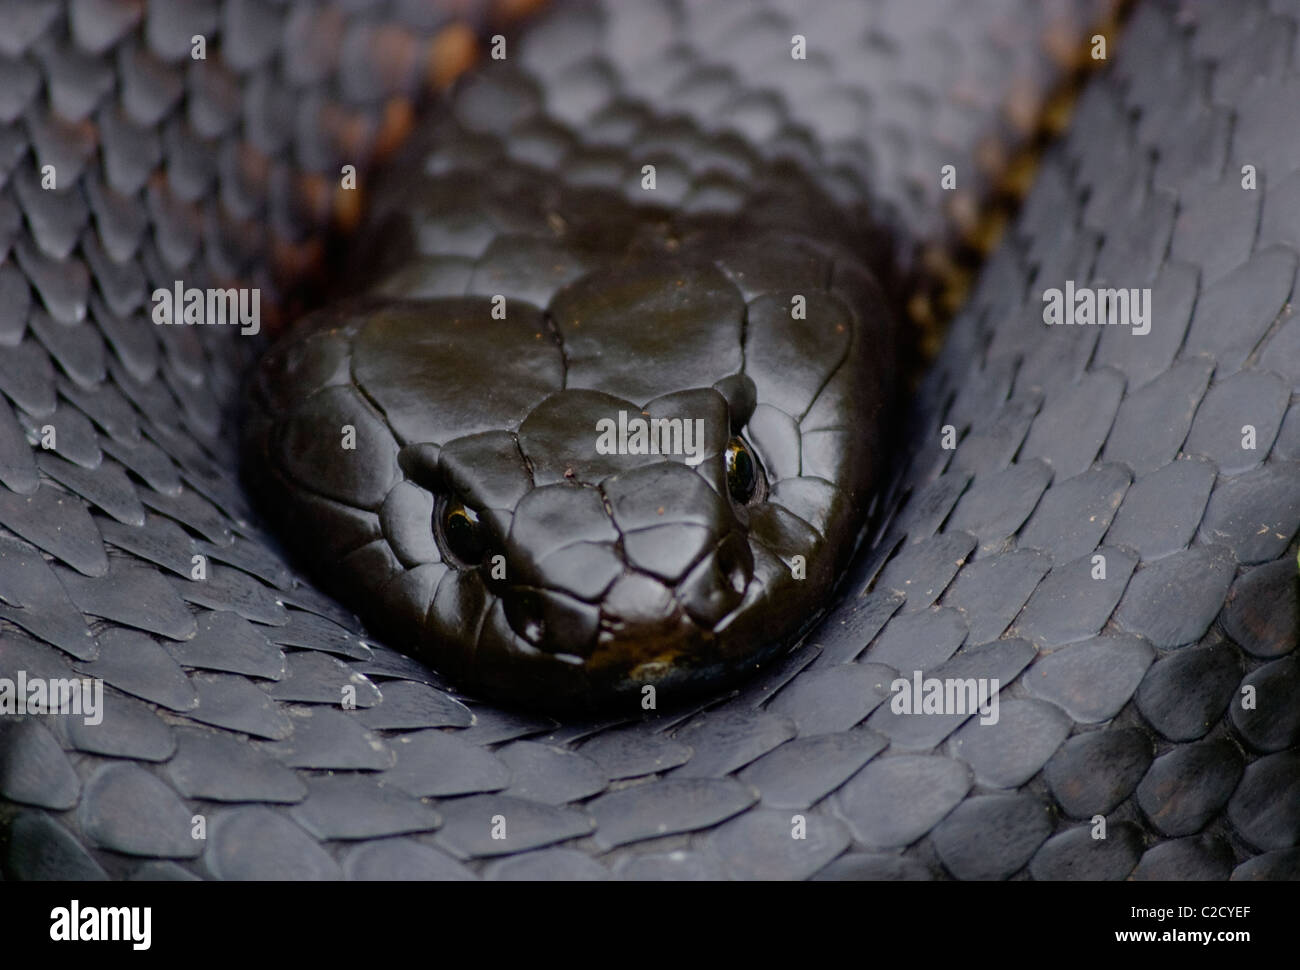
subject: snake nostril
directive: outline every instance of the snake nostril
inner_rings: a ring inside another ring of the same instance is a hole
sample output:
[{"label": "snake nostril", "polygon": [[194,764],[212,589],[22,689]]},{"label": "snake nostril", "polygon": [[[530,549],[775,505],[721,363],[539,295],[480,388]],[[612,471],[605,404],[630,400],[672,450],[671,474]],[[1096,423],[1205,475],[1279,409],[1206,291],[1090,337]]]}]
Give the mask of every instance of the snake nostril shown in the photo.
[{"label": "snake nostril", "polygon": [[505,605],[508,622],[515,631],[535,646],[541,646],[546,635],[546,624],[544,616],[544,605],[541,598],[537,593],[527,590],[506,598]]},{"label": "snake nostril", "polygon": [[744,534],[733,532],[694,567],[677,587],[677,594],[688,613],[696,622],[706,627],[710,627],[742,602],[753,575],[754,569],[752,553]]},{"label": "snake nostril", "polygon": [[741,554],[739,543],[725,542],[718,549],[716,555],[716,566],[719,574],[737,595],[743,594],[750,577],[749,565]]},{"label": "snake nostril", "polygon": [[511,587],[501,592],[506,621],[515,634],[533,647],[549,653],[583,657],[589,655],[596,641],[600,622],[600,609],[598,605],[582,601],[556,590],[532,587]]}]

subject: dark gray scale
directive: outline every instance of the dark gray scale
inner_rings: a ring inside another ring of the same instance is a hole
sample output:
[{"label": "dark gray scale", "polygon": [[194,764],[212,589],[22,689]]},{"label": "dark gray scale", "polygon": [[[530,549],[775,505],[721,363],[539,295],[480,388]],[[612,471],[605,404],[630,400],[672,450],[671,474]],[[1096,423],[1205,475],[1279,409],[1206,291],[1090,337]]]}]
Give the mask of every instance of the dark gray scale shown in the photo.
[{"label": "dark gray scale", "polygon": [[[1211,285],[1247,260],[1250,256],[1259,220],[1260,194],[1256,192],[1242,192],[1240,184],[1227,179],[1213,188],[1195,195],[1188,194],[1175,223],[1170,246],[1170,256],[1202,267],[1203,284]],[[1214,126],[1214,118],[1202,116],[1202,123],[1222,129],[1222,124]],[[1207,156],[1207,145],[1201,144],[1202,159]]]},{"label": "dark gray scale", "polygon": [[436,830],[442,819],[432,807],[398,790],[374,786],[363,776],[332,775],[313,778],[308,784],[306,798],[289,810],[290,816],[309,833],[322,840],[346,840],[375,838]]},{"label": "dark gray scale", "polygon": [[1102,460],[1126,463],[1139,477],[1165,465],[1176,457],[1187,435],[1197,408],[1205,392],[1214,368],[1213,363],[1205,357],[1191,357],[1174,363],[1169,369],[1125,397],[1115,418],[1113,429],[1101,454]]},{"label": "dark gray scale", "polygon": [[[101,463],[102,453],[92,424],[86,417],[63,402],[58,402],[51,413],[36,420],[20,412],[19,419],[30,436],[46,440],[53,446],[44,450],[61,456],[84,469],[94,471]],[[47,437],[47,433],[52,429],[54,435]]]},{"label": "dark gray scale", "polygon": [[[458,735],[435,730],[426,730],[394,737],[388,743],[397,760],[383,775],[389,783],[416,796],[450,796],[499,791],[509,786],[512,776],[509,768],[493,752],[466,742]],[[431,774],[426,770],[429,764],[438,764],[438,771]]]},{"label": "dark gray scale", "polygon": [[1065,739],[1073,725],[1071,719],[1055,705],[1031,699],[999,699],[997,723],[983,724],[978,717],[967,722],[952,738],[952,752],[971,766],[977,783],[987,787],[1008,789],[1018,787],[1036,775]]},{"label": "dark gray scale", "polygon": [[1133,575],[1115,614],[1115,622],[1122,630],[1144,637],[1157,647],[1170,648],[1194,642],[1203,635],[1218,612],[1234,576],[1236,565],[1231,554],[1223,546],[1199,546],[1175,553],[1137,570]]},{"label": "dark gray scale", "polygon": [[294,726],[287,713],[280,709],[268,695],[243,677],[230,674],[195,672],[189,676],[199,696],[199,706],[186,713],[190,719],[205,724],[272,740],[283,739],[293,734]]},{"label": "dark gray scale", "polygon": [[844,665],[829,666],[809,673],[781,689],[767,706],[767,711],[785,716],[794,723],[799,738],[805,739],[827,734],[840,734],[848,731],[864,719],[888,697],[889,685],[898,674],[893,668],[883,664],[867,663],[851,663]]},{"label": "dark gray scale", "polygon": [[1215,462],[1222,476],[1236,475],[1258,464],[1269,452],[1290,399],[1290,388],[1276,375],[1268,372],[1243,371],[1211,387],[1202,401],[1183,449],[1188,454],[1202,455]]},{"label": "dark gray scale", "polygon": [[1228,878],[1233,864],[1232,848],[1221,838],[1213,835],[1200,835],[1162,842],[1148,849],[1143,855],[1129,877],[1132,881],[1221,881]]},{"label": "dark gray scale", "polygon": [[1028,671],[1025,686],[1032,693],[1061,707],[1076,721],[1090,723],[1105,721],[1119,712],[1138,687],[1156,655],[1150,644],[1139,637],[1128,635],[1104,635],[1081,642],[1065,645],[1040,657]]},{"label": "dark gray scale", "polygon": [[714,881],[728,878],[728,872],[722,860],[710,851],[692,851],[676,850],[668,852],[647,852],[626,856],[617,870],[620,876],[626,880],[667,882]]},{"label": "dark gray scale", "polygon": [[307,796],[307,786],[293,771],[254,747],[228,735],[201,729],[187,727],[175,730],[175,754],[167,761],[166,774],[177,790],[186,797],[221,802],[238,802],[297,803]]},{"label": "dark gray scale", "polygon": [[343,874],[332,856],[301,828],[279,811],[259,805],[238,807],[212,813],[209,822],[203,864],[213,878],[228,880],[286,879],[300,881],[339,880]]},{"label": "dark gray scale", "polygon": [[795,739],[780,746],[744,768],[736,777],[758,790],[764,805],[784,809],[806,809],[838,787],[887,746],[887,739],[870,729],[862,728],[857,730]]},{"label": "dark gray scale", "polygon": [[[358,720],[371,729],[406,730],[437,727],[468,727],[472,721],[472,715],[464,705],[444,692],[423,684],[400,681],[385,681],[380,686],[381,695],[379,703],[358,714]],[[373,678],[376,672],[371,670],[368,675]]]},{"label": "dark gray scale", "polygon": [[[91,276],[83,263],[77,262],[70,263],[71,272],[60,262],[44,254],[25,237],[20,237],[12,249],[18,264],[27,276],[51,317],[60,324],[71,327],[85,316]],[[71,166],[67,169],[55,168],[66,176],[72,176],[75,170]],[[59,342],[60,348],[76,353],[68,342]]]},{"label": "dark gray scale", "polygon": [[[90,387],[102,381],[105,376],[105,352],[102,338],[92,326],[84,322],[71,323],[37,312],[28,321],[31,331],[67,375],[81,386]],[[80,322],[85,312],[82,307],[76,318]]]},{"label": "dark gray scale", "polygon": [[0,482],[17,494],[28,495],[38,489],[40,481],[36,465],[24,430],[17,420],[8,402],[0,401]]},{"label": "dark gray scale", "polygon": [[[1023,640],[1009,639],[986,644],[966,647],[946,662],[924,672],[925,677],[934,678],[943,683],[983,683],[987,685],[987,695],[977,698],[978,703],[991,702],[991,695],[1014,679],[1033,659],[1035,652],[1032,645]],[[976,713],[970,700],[958,705],[956,710],[944,710],[938,713],[922,709],[919,700],[914,701],[910,712],[897,712],[892,701],[879,705],[866,722],[870,727],[888,737],[895,746],[905,750],[926,750],[935,747]],[[898,672],[903,681],[913,681],[920,672],[904,668]]]},{"label": "dark gray scale", "polygon": [[831,665],[855,660],[881,629],[906,601],[902,595],[882,590],[847,602],[834,623],[824,625],[820,632],[820,652],[814,661],[818,665]]},{"label": "dark gray scale", "polygon": [[1050,554],[1054,562],[1068,562],[1095,549],[1100,542],[1117,510],[1123,502],[1131,480],[1128,470],[1121,466],[1106,464],[1063,481],[1058,467],[1056,481],[1043,495],[1037,507],[1018,535],[1017,545],[1021,548],[1037,549]]},{"label": "dark gray scale", "polygon": [[169,457],[153,443],[143,438],[138,444],[128,444],[118,441],[106,441],[102,443],[106,453],[118,460],[129,470],[137,475],[153,490],[174,494],[180,490],[181,484],[176,470]]},{"label": "dark gray scale", "polygon": [[90,628],[87,618],[56,577],[53,570],[35,547],[23,541],[0,535],[0,577],[5,589],[4,601],[0,603],[0,616],[45,642],[78,659],[93,660],[98,654],[99,648]]},{"label": "dark gray scale", "polygon": [[258,579],[264,583],[285,590],[293,584],[290,571],[279,557],[258,545],[255,540],[236,534],[232,543],[220,545],[201,540],[196,543],[196,550],[209,558],[233,567]]},{"label": "dark gray scale", "polygon": [[345,854],[341,863],[347,878],[351,880],[370,881],[408,880],[413,881],[463,881],[477,878],[475,873],[443,852],[409,838],[386,838],[360,843]]},{"label": "dark gray scale", "polygon": [[1030,862],[1030,873],[1037,880],[1121,881],[1129,877],[1141,857],[1143,846],[1141,830],[1131,823],[1123,822],[1108,826],[1105,839],[1095,838],[1091,826],[1074,827],[1055,835],[1041,846]]},{"label": "dark gray scale", "polygon": [[[1171,365],[1182,344],[1198,293],[1199,277],[1196,268],[1169,260],[1163,265],[1152,283],[1151,306],[1160,308],[1157,314],[1154,310],[1150,332],[1139,336],[1127,327],[1107,328],[1098,342],[1095,359],[1097,363],[1109,365],[1126,375],[1129,388],[1140,388],[1165,372]],[[1117,268],[1111,272],[1107,270],[1110,247],[1118,248],[1126,242],[1135,242],[1145,249],[1166,237],[1156,230],[1137,238],[1110,234],[1098,258],[1098,274],[1103,280],[1128,280],[1132,278],[1118,273],[1131,265],[1131,253],[1116,257]],[[1159,195],[1136,217],[1152,227],[1171,224],[1173,218],[1174,202],[1168,195]],[[1162,247],[1158,256],[1165,255]]]},{"label": "dark gray scale", "polygon": [[1147,817],[1163,835],[1174,837],[1194,834],[1202,829],[1221,809],[1238,784],[1244,765],[1240,749],[1230,740],[1215,740],[1181,746],[1157,758],[1136,790],[1137,802]]},{"label": "dark gray scale", "polygon": [[821,870],[814,878],[819,881],[929,881],[935,878],[935,874],[922,864],[907,858],[892,854],[879,854],[850,852],[843,855]]},{"label": "dark gray scale", "polygon": [[[798,818],[789,812],[763,808],[748,812],[722,824],[710,832],[706,838],[708,845],[720,858],[733,879],[784,880],[805,879],[817,872],[849,846],[851,840],[846,827],[838,819],[817,813],[809,813]],[[796,830],[800,832],[800,838],[791,837]]]},{"label": "dark gray scale", "polygon": [[0,363],[0,390],[17,406],[35,418],[45,418],[54,412],[57,403],[53,366],[46,352],[36,340],[24,338],[16,347],[8,348]]},{"label": "dark gray scale", "polygon": [[613,874],[605,866],[583,853],[574,849],[552,848],[523,853],[490,863],[484,869],[484,879],[498,881],[523,881],[530,882],[544,879],[568,882],[599,881],[613,879]]},{"label": "dark gray scale", "polygon": [[932,605],[944,591],[975,546],[974,538],[959,531],[909,544],[889,562],[876,583],[876,589],[892,589],[905,595],[907,600],[904,612],[922,610]]},{"label": "dark gray scale", "polygon": [[692,778],[670,778],[607,793],[586,804],[585,809],[595,823],[595,840],[602,848],[609,849],[646,839],[709,827],[744,810],[757,800],[753,789],[732,779]]},{"label": "dark gray scale", "polygon": [[948,588],[943,597],[943,604],[958,610],[964,615],[970,641],[974,643],[990,642],[1005,632],[1009,617],[1016,615],[1051,567],[1051,561],[1047,555],[1034,549],[1017,549],[1010,552],[984,557],[968,566]]},{"label": "dark gray scale", "polygon": [[201,537],[213,542],[224,544],[230,542],[229,522],[211,503],[198,494],[195,489],[183,488],[174,494],[159,492],[147,492],[141,496],[142,502],[148,507],[197,532]]},{"label": "dark gray scale", "polygon": [[93,661],[81,661],[75,666],[79,673],[99,679],[125,693],[180,713],[191,711],[198,705],[198,695],[181,667],[169,658],[163,647],[151,637],[137,631],[117,628],[104,631],[99,637],[100,653]]},{"label": "dark gray scale", "polygon": [[[52,454],[41,454],[36,458],[40,469],[51,478],[125,525],[142,526],[146,516],[145,510],[123,468],[111,462],[105,462],[94,472],[88,472],[83,468]],[[3,424],[3,412],[0,412],[0,424]]]},{"label": "dark gray scale", "polygon": [[502,794],[550,804],[563,804],[580,800],[606,790],[609,779],[596,763],[582,755],[563,749],[529,741],[516,741],[500,749],[498,756],[511,773],[511,785]]},{"label": "dark gray scale", "polygon": [[1083,640],[1099,632],[1120,600],[1136,562],[1134,556],[1123,549],[1104,546],[1094,552],[1067,563],[1055,565],[1033,593],[1009,631],[1046,648]]},{"label": "dark gray scale", "polygon": [[977,479],[958,502],[948,521],[949,527],[976,536],[982,550],[996,550],[1024,524],[1052,479],[1052,469],[1044,461],[1035,460],[1013,466],[996,474]]},{"label": "dark gray scale", "polygon": [[133,868],[124,878],[134,881],[159,882],[187,882],[200,881],[200,877],[194,874],[176,863],[166,860],[152,860],[141,863]]},{"label": "dark gray scale", "polygon": [[1252,656],[1269,659],[1285,655],[1294,649],[1300,624],[1300,598],[1297,594],[1297,576],[1290,557],[1243,572],[1230,588],[1221,620],[1224,630],[1235,643]]},{"label": "dark gray scale", "polygon": [[194,542],[176,522],[159,516],[146,514],[145,520],[135,528],[123,528],[116,523],[100,519],[96,521],[106,542],[165,568],[171,572],[188,578],[193,568],[192,557],[195,550]]},{"label": "dark gray scale", "polygon": [[103,848],[130,855],[173,858],[196,858],[203,852],[204,842],[193,834],[192,811],[177,797],[176,793],[153,774],[135,765],[110,763],[101,766],[86,782],[86,788],[78,809],[79,822],[91,842]]},{"label": "dark gray scale", "polygon": [[1233,870],[1231,879],[1243,881],[1294,881],[1300,873],[1300,850],[1290,849],[1258,855],[1242,863]]},{"label": "dark gray scale", "polygon": [[474,703],[469,706],[474,719],[473,725],[457,735],[463,740],[479,746],[485,746],[526,737],[547,734],[558,726],[558,722],[550,718],[521,711]]},{"label": "dark gray scale", "polygon": [[581,746],[579,751],[599,764],[612,780],[639,777],[669,770],[686,762],[692,756],[692,749],[670,738],[644,732],[615,729],[603,732]]},{"label": "dark gray scale", "polygon": [[1291,292],[1296,272],[1297,258],[1295,253],[1283,247],[1260,250],[1248,260],[1204,289],[1199,298],[1189,327],[1183,353],[1188,354],[1208,354],[1218,360],[1220,377],[1225,377],[1238,370],[1277,316]]},{"label": "dark gray scale", "polygon": [[[268,627],[257,627],[261,634],[274,643],[284,647],[296,647],[320,651],[357,660],[369,660],[372,654],[365,642],[354,632],[340,625],[331,618],[311,612],[307,609],[286,610],[284,615],[287,622]],[[305,606],[296,602],[295,606]]]},{"label": "dark gray scale", "polygon": [[286,663],[284,653],[267,639],[260,628],[233,613],[205,611],[197,616],[197,634],[187,641],[164,641],[163,646],[175,661],[184,667],[245,675],[275,681],[284,676]]},{"label": "dark gray scale", "polygon": [[837,812],[847,823],[856,841],[870,847],[888,849],[906,846],[926,833],[962,801],[971,786],[970,772],[962,763],[942,756],[902,755],[872,761],[835,795]]},{"label": "dark gray scale", "polygon": [[1212,637],[1207,643],[1175,650],[1155,663],[1144,678],[1134,699],[1139,711],[1149,724],[1167,739],[1178,741],[1196,740],[1206,735],[1232,702],[1242,675],[1241,657],[1231,644]]},{"label": "dark gray scale", "polygon": [[1005,470],[1022,445],[1042,402],[1041,393],[1033,390],[1019,394],[991,415],[980,414],[970,433],[962,437],[952,460],[950,470],[975,475],[987,474]]},{"label": "dark gray scale", "polygon": [[1201,532],[1208,540],[1226,545],[1241,564],[1255,564],[1279,558],[1300,526],[1300,462],[1269,462],[1217,485],[1208,505],[1201,526]]},{"label": "dark gray scale", "polygon": [[47,485],[26,497],[7,492],[0,496],[0,523],[30,542],[88,577],[104,577],[110,568],[100,534],[83,505],[61,490]]},{"label": "dark gray scale", "polygon": [[1091,372],[1071,386],[1063,389],[1046,388],[1047,396],[1018,456],[1018,462],[1030,458],[1040,458],[1052,466],[1057,481],[1073,478],[1087,469],[1106,440],[1124,392],[1124,379],[1119,373],[1103,369]]},{"label": "dark gray scale", "polygon": [[1235,828],[1248,842],[1262,850],[1286,848],[1294,845],[1300,828],[1300,799],[1295,796],[1300,790],[1300,755],[1294,752],[1278,752],[1261,758],[1247,766],[1241,782],[1228,803],[1227,816]]},{"label": "dark gray scale", "polygon": [[6,717],[0,724],[0,732],[7,755],[0,765],[0,795],[13,802],[58,810],[73,808],[77,805],[82,786],[76,772],[61,746],[46,724],[32,717],[21,719]]},{"label": "dark gray scale", "polygon": [[84,718],[59,719],[66,731],[66,743],[77,750],[121,758],[129,758],[149,762],[163,762],[171,757],[177,744],[173,729],[150,706],[108,688],[103,694],[103,718],[99,724],[88,724]]},{"label": "dark gray scale", "polygon": [[6,835],[3,854],[5,873],[16,879],[32,880],[73,879],[88,881],[106,880],[108,876],[81,841],[45,812],[19,811],[3,824]]},{"label": "dark gray scale", "polygon": [[104,575],[93,579],[57,566],[53,567],[59,581],[79,608],[86,613],[175,640],[184,640],[194,635],[196,628],[194,617],[162,574],[124,559],[110,560]]},{"label": "dark gray scale", "polygon": [[269,694],[278,700],[324,704],[346,704],[362,710],[375,706],[383,699],[380,690],[367,678],[354,672],[345,664],[323,653],[305,650],[288,652],[283,677],[267,688]]},{"label": "dark gray scale", "polygon": [[[443,823],[436,836],[436,842],[462,858],[480,858],[519,853],[590,834],[596,824],[585,812],[496,795],[478,795],[441,804]],[[501,837],[493,838],[494,827]]]},{"label": "dark gray scale", "polygon": [[384,770],[394,765],[394,754],[387,744],[377,735],[363,727],[345,711],[318,704],[295,716],[290,735],[267,744],[266,749],[278,760],[291,767],[327,770]]},{"label": "dark gray scale", "polygon": [[1071,817],[1085,819],[1111,812],[1132,793],[1145,775],[1153,757],[1152,741],[1146,732],[1132,727],[1110,730],[1096,730],[1076,735],[1059,748],[1045,767],[1044,777],[1061,809]]},{"label": "dark gray scale", "polygon": [[674,772],[672,778],[701,777],[725,777],[796,735],[795,727],[789,719],[776,714],[725,711],[718,713],[710,712],[691,721],[674,735],[674,739],[691,747],[695,752],[691,760]]},{"label": "dark gray scale", "polygon": [[1300,685],[1300,665],[1294,657],[1287,657],[1265,665],[1251,672],[1241,681],[1240,691],[1253,690],[1251,706],[1244,703],[1235,704],[1229,709],[1232,723],[1247,744],[1256,750],[1266,752],[1279,751],[1294,746],[1300,738],[1300,706],[1293,703]]},{"label": "dark gray scale", "polygon": [[274,591],[247,574],[210,561],[206,567],[206,575],[203,579],[188,578],[171,580],[173,588],[188,602],[213,610],[232,612],[250,621],[271,626],[283,625],[288,620],[287,611]]},{"label": "dark gray scale", "polygon": [[1052,818],[1047,806],[1039,799],[1029,795],[1014,794],[977,796],[966,800],[935,828],[932,837],[942,863],[956,878],[976,880],[1004,879],[1012,875],[1030,860],[1052,830]]},{"label": "dark gray scale", "polygon": [[905,668],[927,670],[948,660],[967,638],[967,627],[960,613],[956,609],[938,608],[915,613],[898,615],[864,653],[863,659],[871,663],[901,669]]},{"label": "dark gray scale", "polygon": [[1129,548],[1139,553],[1144,561],[1149,562],[1182,550],[1191,540],[1204,513],[1216,476],[1216,467],[1211,463],[1197,458],[1172,462],[1134,481],[1115,516],[1105,537],[1107,544]]}]

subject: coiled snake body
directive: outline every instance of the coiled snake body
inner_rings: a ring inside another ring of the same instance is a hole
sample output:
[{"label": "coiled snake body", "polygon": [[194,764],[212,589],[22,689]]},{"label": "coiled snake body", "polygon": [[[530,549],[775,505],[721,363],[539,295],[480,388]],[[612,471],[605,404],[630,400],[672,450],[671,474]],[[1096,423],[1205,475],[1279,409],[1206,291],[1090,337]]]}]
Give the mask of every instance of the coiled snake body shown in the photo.
[{"label": "coiled snake body", "polygon": [[[1295,9],[1286,3],[1139,5],[1120,42],[1120,62],[1090,86],[912,403],[898,407],[897,284],[946,250],[991,176],[990,158],[1061,70],[1043,49],[1075,49],[1107,5],[997,3],[958,28],[943,4],[720,4],[560,4],[437,107],[369,201],[347,300],[318,311],[264,358],[252,383],[246,464],[275,521],[338,595],[439,673],[358,635],[348,616],[288,572],[234,488],[227,408],[248,352],[229,331],[148,325],[141,295],[188,272],[220,280],[300,259],[326,183],[287,190],[285,114],[310,107],[293,155],[318,172],[384,136],[313,144],[335,110],[306,51],[334,53],[343,90],[373,122],[387,89],[408,86],[420,63],[408,43],[439,25],[416,16],[401,29],[244,3],[119,23],[84,4],[34,21],[13,71],[41,63],[51,107],[28,107],[5,199],[12,245],[5,338],[15,349],[0,388],[17,410],[0,452],[1,673],[99,676],[106,685],[103,726],[63,717],[5,719],[1,739],[5,874],[323,878],[505,876],[1273,878],[1296,874],[1300,811],[1293,545],[1300,514],[1297,326],[1290,311],[1300,224]],[[183,58],[182,38],[219,29],[255,152],[232,148],[205,166],[202,138],[232,140],[239,108],[204,67],[188,73],[184,115],[138,80]],[[1150,289],[1151,327],[1043,326],[1043,293],[1066,286]],[[997,718],[897,711],[889,685],[910,677],[994,683]],[[603,453],[597,429],[643,417],[702,432],[678,454]],[[45,157],[72,158],[72,190],[51,203],[35,186]],[[102,172],[76,154],[76,120],[99,132]],[[118,45],[122,84],[95,80],[93,52]],[[564,720],[478,703],[484,694],[564,712]],[[133,193],[148,199],[148,234],[129,221]],[[838,586],[844,598],[790,651]],[[279,236],[240,240],[255,215]],[[648,684],[665,700],[663,714],[641,710]],[[789,839],[791,813],[806,816],[808,839]],[[232,44],[265,34],[312,44]],[[874,497],[871,540],[853,555]]]}]

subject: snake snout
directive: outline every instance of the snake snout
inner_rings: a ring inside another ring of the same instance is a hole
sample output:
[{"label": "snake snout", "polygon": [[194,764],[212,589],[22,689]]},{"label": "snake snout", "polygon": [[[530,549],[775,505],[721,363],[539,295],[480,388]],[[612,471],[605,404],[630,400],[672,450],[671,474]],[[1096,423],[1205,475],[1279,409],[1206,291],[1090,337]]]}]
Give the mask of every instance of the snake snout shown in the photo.
[{"label": "snake snout", "polygon": [[711,637],[718,622],[739,605],[754,575],[754,559],[732,505],[700,472],[679,462],[664,461],[607,477],[599,486],[565,482],[534,489],[517,505],[505,547],[511,578],[500,591],[507,623],[518,636],[542,651],[575,661],[631,669],[650,659],[692,654]]}]

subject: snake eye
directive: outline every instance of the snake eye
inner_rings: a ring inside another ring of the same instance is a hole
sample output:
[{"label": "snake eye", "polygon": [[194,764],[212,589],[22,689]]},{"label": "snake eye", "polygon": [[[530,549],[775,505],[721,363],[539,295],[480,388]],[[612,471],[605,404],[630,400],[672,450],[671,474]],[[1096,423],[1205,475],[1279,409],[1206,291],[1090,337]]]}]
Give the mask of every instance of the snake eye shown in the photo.
[{"label": "snake eye", "polygon": [[748,503],[753,497],[758,487],[759,473],[756,460],[744,442],[738,438],[732,438],[725,449],[725,461],[728,489],[733,500],[742,505]]},{"label": "snake eye", "polygon": [[481,563],[486,555],[487,545],[486,529],[481,522],[477,512],[457,499],[450,499],[443,502],[439,517],[441,536],[446,549],[463,565],[475,566]]}]

